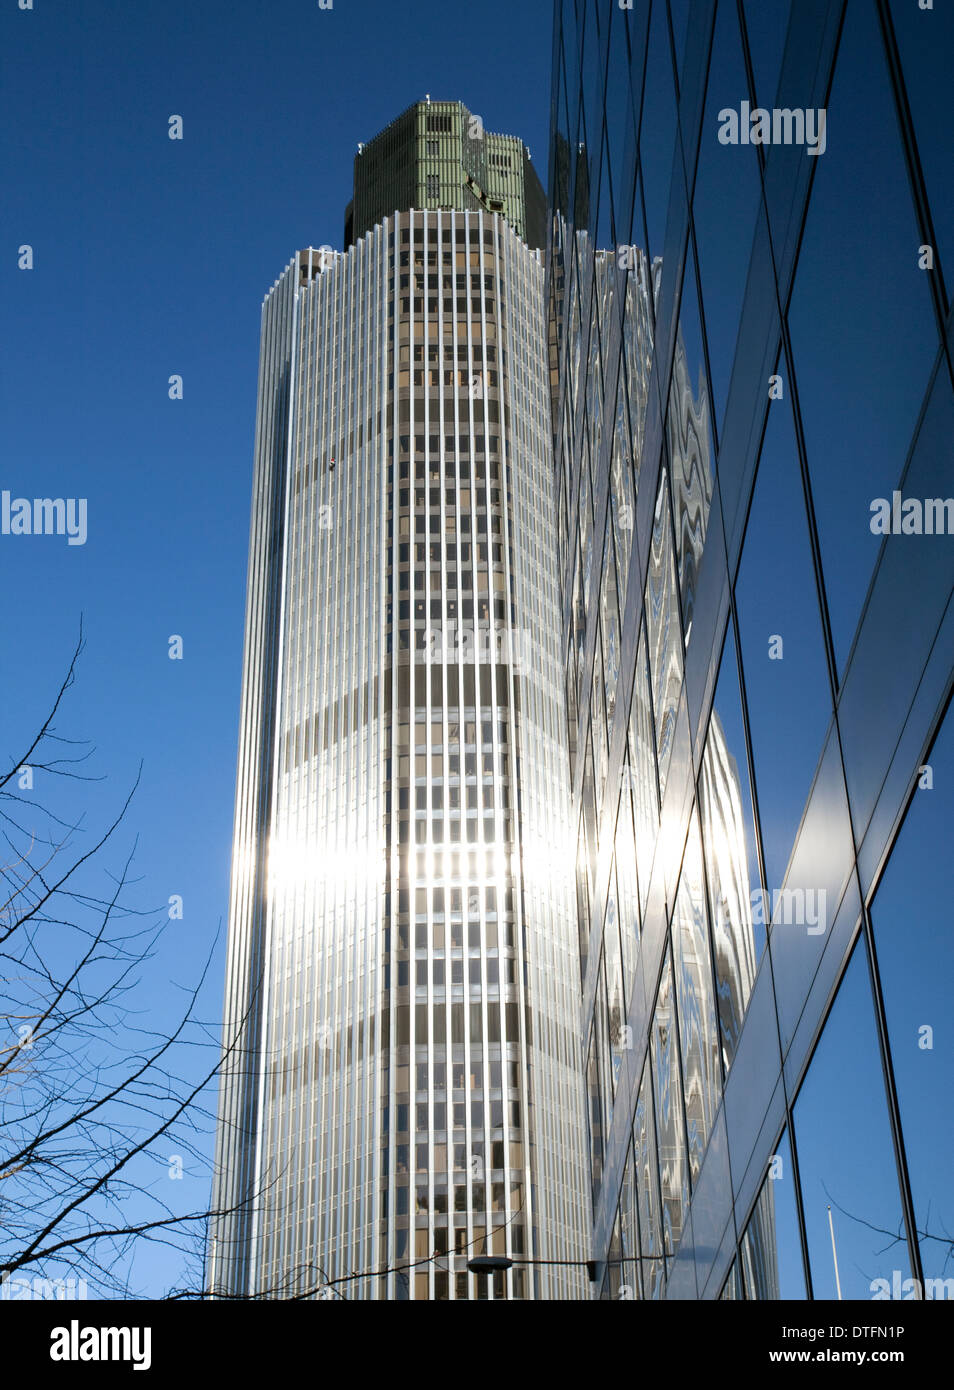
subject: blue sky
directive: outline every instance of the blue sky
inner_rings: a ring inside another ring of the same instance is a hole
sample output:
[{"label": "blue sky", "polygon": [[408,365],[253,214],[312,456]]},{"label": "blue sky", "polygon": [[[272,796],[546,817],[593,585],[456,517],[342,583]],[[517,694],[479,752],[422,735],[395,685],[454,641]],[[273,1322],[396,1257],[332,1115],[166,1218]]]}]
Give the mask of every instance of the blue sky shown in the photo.
[{"label": "blue sky", "polygon": [[[87,498],[89,536],[83,547],[58,538],[0,538],[1,758],[16,756],[30,741],[67,666],[82,617],[87,645],[58,729],[95,746],[90,770],[104,780],[54,791],[56,809],[85,812],[91,831],[113,817],[143,764],[140,791],[103,868],[117,869],[138,835],[132,902],[147,908],[183,896],[184,920],[172,922],[148,978],[146,1027],[171,1018],[214,951],[202,1014],[216,1024],[221,1007],[261,299],[298,247],[340,244],[355,149],[423,94],[464,101],[491,129],[521,135],[546,183],[552,17],[550,0],[454,6],[432,0],[339,0],[326,12],[313,0],[82,0],[40,0],[26,13],[11,0],[0,10],[0,103],[7,137],[2,177],[0,417],[4,442],[0,486],[15,495]],[[867,527],[867,499],[898,477],[929,361],[896,350],[927,314],[927,295],[909,253],[914,236],[893,116],[867,94],[883,80],[873,56],[874,13],[855,5],[832,102],[831,144],[820,172],[792,305],[793,357],[809,431],[809,466],[827,524],[851,520],[850,542],[822,535],[822,560],[836,605],[836,655],[841,666],[876,551]],[[753,548],[740,601],[778,611],[790,593],[792,648],[818,622],[810,583],[796,589],[784,568],[773,588],[768,557]],[[789,407],[773,421],[768,457],[780,464],[756,499],[772,515],[796,480]],[[764,747],[776,741],[781,706],[756,668],[743,633],[743,661]],[[918,83],[912,97],[933,194],[945,188],[943,154],[919,105],[942,81]],[[853,393],[880,400],[863,448],[841,427],[849,359]],[[135,1289],[159,1293],[180,1274],[175,1256],[151,1249],[135,1267]],[[815,1157],[806,1129],[829,1109],[825,1078],[796,1113],[806,1173]],[[915,75],[943,57],[943,44],[914,47],[912,17],[900,22],[902,47]],[[188,1163],[174,1196],[184,1209],[207,1201],[206,1174]],[[775,73],[778,36],[765,19],[755,64]],[[711,338],[720,303],[703,253],[701,279]],[[857,957],[828,1051],[837,1055],[843,1015],[856,1006]],[[769,887],[780,879],[800,802],[789,810]],[[890,332],[858,335],[860,304]],[[827,1261],[825,1225],[811,1234],[813,1256]],[[778,756],[783,766],[803,751],[790,735]],[[16,251],[31,245],[36,268],[19,270]],[[182,375],[184,399],[169,401],[168,378]],[[184,140],[166,137],[172,114],[184,119]],[[172,634],[183,638],[184,660],[167,659]],[[789,553],[767,529],[764,546],[777,556]],[[791,551],[808,564],[804,538],[790,537]],[[803,721],[802,684],[787,691]],[[838,567],[849,551],[855,560],[849,583]],[[762,792],[763,832],[770,823],[770,797]]]},{"label": "blue sky", "polygon": [[[522,136],[545,183],[553,9],[547,0],[483,0],[478,13],[428,1],[337,0],[330,12],[309,1],[84,0],[82,6],[38,0],[30,13],[7,3],[0,14],[0,87],[5,131],[0,408],[4,438],[0,487],[16,495],[88,498],[88,541],[79,547],[56,537],[4,537],[0,549],[3,764],[27,745],[65,671],[82,617],[88,643],[58,729],[96,746],[90,769],[105,780],[55,793],[97,827],[119,807],[143,762],[142,782],[125,826],[103,868],[116,868],[138,834],[133,902],[148,908],[181,894],[185,917],[170,924],[147,986],[154,1022],[174,1013],[222,927],[202,1010],[212,1020],[220,1010],[236,751],[261,299],[297,249],[308,244],[340,246],[355,149],[423,95],[462,100],[493,129]],[[176,1277],[176,1261],[158,1250],[136,1264],[136,1287],[157,1292]],[[204,1177],[187,1166],[176,1193],[185,1208],[207,1201]],[[35,269],[18,270],[16,247],[34,249]],[[183,141],[168,140],[168,119],[183,116]],[[168,377],[183,376],[183,400],[168,399]],[[183,637],[183,661],[167,659],[172,634]],[[505,23],[507,42],[491,37]]]}]

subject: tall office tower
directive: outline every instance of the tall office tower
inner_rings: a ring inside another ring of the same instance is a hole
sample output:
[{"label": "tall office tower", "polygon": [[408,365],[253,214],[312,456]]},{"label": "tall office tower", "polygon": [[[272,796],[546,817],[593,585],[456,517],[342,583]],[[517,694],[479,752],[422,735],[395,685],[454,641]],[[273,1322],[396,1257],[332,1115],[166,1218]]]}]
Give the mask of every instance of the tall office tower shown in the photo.
[{"label": "tall office tower", "polygon": [[[954,608],[954,499],[948,500],[952,430],[950,146],[942,140],[944,55],[954,49],[954,17],[900,4],[809,0],[771,5],[557,0],[554,51],[548,288],[561,578],[569,617],[565,654],[578,886],[594,1246],[602,1296],[676,1299],[887,1298],[950,1295],[942,1260],[954,1215],[949,1179],[954,1053],[931,1022],[947,1015],[954,979],[947,844],[954,805]],[[733,139],[727,115],[765,111],[770,140]]]},{"label": "tall office tower", "polygon": [[470,112],[461,102],[433,101],[429,99],[412,105],[369,142],[360,145],[354,163],[354,195],[346,210],[344,244],[346,249],[396,209],[447,210],[480,210],[499,213],[533,249],[546,245],[546,197],[525,145],[518,137],[485,131],[482,116]]},{"label": "tall office tower", "polygon": [[[385,216],[344,254],[306,249],[293,259],[264,302],[216,1191],[208,1273],[213,1287],[237,1295],[291,1296],[360,1273],[335,1291],[366,1299],[585,1297],[582,1267],[522,1264],[520,1260],[586,1261],[589,1251],[566,736],[551,476],[552,469],[542,261],[497,213],[405,210]],[[486,1253],[513,1256],[509,1272],[468,1274],[467,1259]]]}]

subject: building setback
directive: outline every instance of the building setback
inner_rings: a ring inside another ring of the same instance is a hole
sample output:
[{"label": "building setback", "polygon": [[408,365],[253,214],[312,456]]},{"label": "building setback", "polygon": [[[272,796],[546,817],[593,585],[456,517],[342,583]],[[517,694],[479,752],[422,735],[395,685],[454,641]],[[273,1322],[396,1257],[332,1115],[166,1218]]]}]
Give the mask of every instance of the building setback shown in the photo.
[{"label": "building setback", "polygon": [[344,247],[348,247],[393,211],[405,209],[481,210],[500,213],[533,250],[546,246],[546,197],[525,145],[518,137],[485,131],[482,119],[459,102],[426,100],[410,106],[371,141],[360,145],[354,161],[354,195],[345,213]]}]

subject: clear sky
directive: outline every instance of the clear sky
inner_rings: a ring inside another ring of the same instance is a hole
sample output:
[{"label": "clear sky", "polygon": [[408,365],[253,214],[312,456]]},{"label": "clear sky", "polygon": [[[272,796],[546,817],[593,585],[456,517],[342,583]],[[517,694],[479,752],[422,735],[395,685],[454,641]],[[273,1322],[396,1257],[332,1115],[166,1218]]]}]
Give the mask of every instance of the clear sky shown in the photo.
[{"label": "clear sky", "polygon": [[[36,0],[30,12],[7,0],[0,9],[0,109],[5,137],[0,187],[0,492],[87,500],[88,540],[78,547],[59,537],[0,537],[0,767],[27,747],[67,666],[82,617],[87,645],[58,730],[91,742],[96,783],[51,790],[50,803],[66,815],[82,806],[91,832],[116,813],[142,765],[142,784],[104,868],[117,869],[138,835],[132,902],[147,908],[180,894],[185,906],[149,971],[141,1026],[162,1027],[214,951],[202,1012],[216,1027],[220,1015],[237,738],[261,299],[299,247],[340,243],[356,148],[422,96],[462,100],[491,129],[523,137],[546,184],[552,26],[552,0],[481,0],[476,4],[366,0],[214,0]],[[819,170],[789,317],[840,670],[879,545],[869,530],[869,500],[897,483],[937,342],[925,279],[917,267],[914,220],[871,7],[852,6],[830,106],[829,149]],[[786,663],[793,684],[779,697],[778,672],[746,643],[748,614],[759,632],[785,631],[793,657],[818,618],[810,580],[797,585],[789,555],[808,569],[807,539],[798,527],[779,537],[767,528],[744,564],[739,597],[743,648],[772,877],[777,887],[814,763],[809,758],[828,719],[822,679],[819,651]],[[860,1185],[859,1206],[891,1226],[894,1174],[830,1173],[828,1153],[809,1131],[835,1142],[841,1132],[826,1124],[851,1062],[859,1096],[880,1095],[866,1068],[874,1052],[838,1053],[853,1008],[864,1011],[862,1038],[874,1037],[857,955],[818,1071],[795,1111],[804,1172],[820,1215],[810,1237],[814,1258],[827,1262],[827,1197],[814,1171]],[[932,121],[929,99],[942,100],[949,44],[924,40],[916,2],[894,8],[940,238],[947,244],[949,122]],[[710,344],[735,341],[733,308],[724,309],[732,335],[714,336],[729,260],[747,257],[750,238],[716,201],[700,269]],[[789,404],[773,417],[756,516],[801,509]],[[135,1268],[135,1291],[161,1293],[180,1273],[175,1257],[155,1248]],[[781,53],[770,6],[746,5],[759,44],[755,60],[771,69]],[[208,1202],[207,1174],[191,1164],[165,1196],[185,1210]],[[741,207],[711,128],[699,175]],[[873,1271],[869,1250],[841,1235],[846,1262],[864,1282]],[[723,88],[711,78],[714,107],[737,100],[737,76],[728,70]],[[780,1215],[778,1233],[786,1261],[796,1242]],[[182,117],[184,139],[168,140],[170,116]],[[171,375],[183,377],[183,400],[168,399]],[[168,660],[171,636],[182,637],[183,661]],[[17,267],[22,245],[32,247],[34,269]],[[783,787],[790,803],[773,806],[769,786]],[[873,413],[844,407],[855,400],[879,402]],[[939,915],[942,887],[924,901]],[[907,995],[889,1004],[906,1017]]]},{"label": "clear sky", "polygon": [[[549,0],[482,0],[478,8],[421,0],[338,0],[325,12],[312,0],[82,0],[36,0],[32,12],[5,3],[0,14],[0,99],[4,132],[0,410],[4,440],[0,487],[16,495],[88,499],[88,539],[82,547],[58,537],[4,537],[0,547],[0,720],[3,766],[26,746],[63,674],[83,617],[88,644],[58,728],[96,745],[91,770],[106,780],[66,794],[96,827],[119,806],[143,762],[142,784],[107,867],[116,868],[138,833],[136,902],[145,908],[181,894],[185,917],[169,924],[164,949],[147,976],[156,1021],[177,1008],[223,924],[203,1008],[217,1021],[221,1000],[239,701],[261,299],[297,249],[308,244],[340,246],[355,149],[423,95],[461,100],[492,129],[523,137],[545,183],[553,18]],[[137,1288],[157,1292],[176,1277],[175,1261],[157,1251],[137,1266]],[[171,1199],[196,1208],[208,1201],[205,1179],[188,1166]],[[32,245],[35,269],[19,270],[17,248]],[[183,661],[167,658],[172,634],[183,637]],[[168,378],[183,377],[183,400],[168,399]],[[167,138],[171,115],[183,117],[183,140]]]}]

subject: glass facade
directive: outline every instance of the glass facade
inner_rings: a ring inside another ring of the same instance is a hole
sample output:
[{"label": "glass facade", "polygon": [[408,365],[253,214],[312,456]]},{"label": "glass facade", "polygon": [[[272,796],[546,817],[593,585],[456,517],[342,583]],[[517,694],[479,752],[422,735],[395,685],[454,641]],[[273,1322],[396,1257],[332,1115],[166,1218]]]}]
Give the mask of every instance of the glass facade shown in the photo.
[{"label": "glass facade", "polygon": [[[568,770],[554,525],[543,263],[499,214],[410,210],[384,219],[343,254],[311,249],[298,253],[265,300],[231,912],[217,1188],[209,1264],[212,1288],[241,1296],[294,1297],[362,1271],[389,1271],[348,1282],[347,1297],[396,1299],[583,1298],[589,1250]],[[479,1253],[513,1256],[512,1270],[474,1276],[466,1262]]]},{"label": "glass facade", "polygon": [[[950,172],[938,55],[954,52],[951,8],[872,0],[813,0],[765,5],[724,0],[557,0],[553,56],[547,279],[554,458],[582,1004],[580,1017],[597,1290],[606,1299],[951,1298],[947,1160],[954,1121],[949,1003],[954,987],[946,852],[950,823],[954,547]],[[878,528],[879,498],[893,521]]]}]

